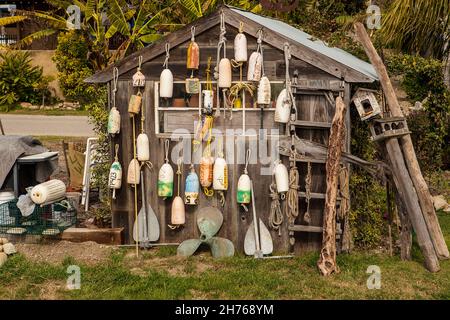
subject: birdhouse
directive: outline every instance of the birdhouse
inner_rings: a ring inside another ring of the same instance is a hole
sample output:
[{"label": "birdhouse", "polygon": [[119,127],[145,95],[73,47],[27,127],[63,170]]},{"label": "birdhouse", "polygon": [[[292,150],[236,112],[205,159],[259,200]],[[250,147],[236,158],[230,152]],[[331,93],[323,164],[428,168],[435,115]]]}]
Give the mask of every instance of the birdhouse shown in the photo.
[{"label": "birdhouse", "polygon": [[132,79],[133,87],[144,87],[145,85],[145,75],[139,70],[133,75]]},{"label": "birdhouse", "polygon": [[375,117],[381,113],[381,109],[379,104],[375,96],[374,91],[367,89],[359,88],[355,94],[352,100],[356,107],[360,117],[362,121]]},{"label": "birdhouse", "polygon": [[371,123],[369,125],[371,136],[372,141],[378,141],[394,137],[402,136],[410,133],[407,124],[406,119],[402,117],[392,117],[390,118],[376,119]]}]

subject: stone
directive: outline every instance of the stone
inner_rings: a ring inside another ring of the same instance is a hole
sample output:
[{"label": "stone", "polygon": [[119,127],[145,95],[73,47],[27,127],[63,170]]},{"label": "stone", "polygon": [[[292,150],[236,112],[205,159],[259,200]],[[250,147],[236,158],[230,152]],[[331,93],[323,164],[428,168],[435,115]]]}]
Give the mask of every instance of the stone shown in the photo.
[{"label": "stone", "polygon": [[3,250],[6,255],[11,255],[15,253],[17,253],[17,251],[15,247],[12,243],[7,243],[3,245]]},{"label": "stone", "polygon": [[5,253],[1,252],[0,253],[0,268],[6,263],[7,259],[7,255]]},{"label": "stone", "polygon": [[4,246],[0,245],[0,252],[3,252],[3,247]]},{"label": "stone", "polygon": [[30,109],[28,108],[32,107],[32,104],[28,102],[21,102],[20,104],[21,108]]},{"label": "stone", "polygon": [[0,238],[0,245],[2,245],[7,243],[10,241],[6,238]]},{"label": "stone", "polygon": [[443,195],[438,195],[440,196],[435,196],[433,197],[433,201],[435,209],[435,210],[439,210],[447,208],[448,206],[447,202]]}]

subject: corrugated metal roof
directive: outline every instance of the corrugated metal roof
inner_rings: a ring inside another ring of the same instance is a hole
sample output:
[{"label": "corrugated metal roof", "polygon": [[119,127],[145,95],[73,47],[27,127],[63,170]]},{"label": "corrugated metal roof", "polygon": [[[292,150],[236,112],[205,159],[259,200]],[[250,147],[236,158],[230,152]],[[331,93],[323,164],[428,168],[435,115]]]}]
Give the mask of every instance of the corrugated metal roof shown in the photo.
[{"label": "corrugated metal roof", "polygon": [[347,66],[365,75],[374,81],[379,80],[376,71],[372,65],[360,59],[341,49],[327,46],[324,42],[316,39],[312,40],[314,37],[298,29],[278,20],[262,16],[246,11],[231,7],[230,8],[231,10],[250,19],[259,24],[273,31],[290,38],[294,41],[303,45],[315,51]]}]

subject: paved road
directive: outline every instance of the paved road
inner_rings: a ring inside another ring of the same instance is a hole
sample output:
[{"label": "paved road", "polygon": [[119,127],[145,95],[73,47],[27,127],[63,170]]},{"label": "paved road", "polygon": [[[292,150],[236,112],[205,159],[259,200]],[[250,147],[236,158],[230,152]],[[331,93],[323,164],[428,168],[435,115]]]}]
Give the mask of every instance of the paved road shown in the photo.
[{"label": "paved road", "polygon": [[52,116],[30,115],[18,115],[0,114],[0,118],[2,122],[6,135],[24,135],[47,136],[57,136],[84,137],[95,136],[92,125],[88,121],[88,116]]}]

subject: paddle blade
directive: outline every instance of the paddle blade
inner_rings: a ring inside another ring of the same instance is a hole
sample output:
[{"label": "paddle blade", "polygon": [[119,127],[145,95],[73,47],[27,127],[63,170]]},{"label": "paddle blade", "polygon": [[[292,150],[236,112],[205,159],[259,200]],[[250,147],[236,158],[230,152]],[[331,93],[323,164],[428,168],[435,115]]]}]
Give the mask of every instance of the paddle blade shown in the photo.
[{"label": "paddle blade", "polygon": [[[269,231],[262,221],[263,220],[259,219],[259,225],[261,245],[261,250],[264,255],[270,255],[273,251],[273,243],[271,235]],[[251,256],[255,255],[256,249],[256,241],[253,220],[249,227],[245,236],[244,243],[244,250],[245,254]]]},{"label": "paddle blade", "polygon": [[218,232],[222,225],[223,221],[223,216],[219,209],[212,207],[204,207],[200,209],[197,215],[197,224],[201,234],[207,239],[212,237]]},{"label": "paddle blade", "polygon": [[209,244],[211,249],[212,255],[215,258],[223,258],[230,257],[234,256],[235,249],[233,244],[230,240],[223,238],[217,237],[213,237],[207,241]]},{"label": "paddle blade", "polygon": [[160,234],[160,227],[159,222],[155,213],[150,205],[148,205],[147,208],[148,215],[147,219],[148,225],[148,231],[149,241],[154,242],[159,240]]},{"label": "paddle blade", "polygon": [[201,240],[197,239],[190,239],[184,241],[178,246],[177,251],[177,256],[181,256],[186,257],[192,256],[199,247],[202,242]]},{"label": "paddle blade", "polygon": [[261,249],[264,255],[268,255],[272,253],[273,251],[273,241],[271,235],[269,231],[260,218],[259,223],[259,229],[261,241]]}]

